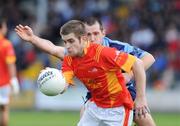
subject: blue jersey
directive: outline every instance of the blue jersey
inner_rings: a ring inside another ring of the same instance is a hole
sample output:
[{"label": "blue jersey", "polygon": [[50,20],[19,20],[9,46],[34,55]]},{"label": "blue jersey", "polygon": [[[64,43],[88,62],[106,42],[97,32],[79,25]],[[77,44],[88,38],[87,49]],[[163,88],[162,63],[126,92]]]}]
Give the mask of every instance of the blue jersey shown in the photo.
[{"label": "blue jersey", "polygon": [[[135,56],[138,58],[142,58],[143,56],[147,54],[147,52],[139,48],[132,46],[127,43],[121,42],[122,41],[112,40],[106,37],[104,37],[103,40],[103,45],[106,46],[118,49],[119,50]],[[130,80],[132,81],[128,82],[127,87],[131,95],[133,100],[135,100],[136,94],[135,82],[134,80]]]}]

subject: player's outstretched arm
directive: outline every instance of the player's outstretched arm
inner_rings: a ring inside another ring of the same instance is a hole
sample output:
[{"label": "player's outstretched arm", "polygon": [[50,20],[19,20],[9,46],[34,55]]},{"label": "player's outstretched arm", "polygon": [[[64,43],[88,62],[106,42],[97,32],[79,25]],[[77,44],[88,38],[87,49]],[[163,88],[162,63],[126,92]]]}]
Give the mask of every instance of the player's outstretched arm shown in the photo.
[{"label": "player's outstretched arm", "polygon": [[28,26],[24,26],[20,24],[21,25],[17,25],[15,29],[15,30],[19,37],[26,41],[31,43],[38,48],[48,53],[49,54],[50,54],[59,58],[62,60],[63,60],[64,56],[64,47],[54,45],[51,41],[44,39],[43,39],[39,37],[34,34],[32,29]]}]

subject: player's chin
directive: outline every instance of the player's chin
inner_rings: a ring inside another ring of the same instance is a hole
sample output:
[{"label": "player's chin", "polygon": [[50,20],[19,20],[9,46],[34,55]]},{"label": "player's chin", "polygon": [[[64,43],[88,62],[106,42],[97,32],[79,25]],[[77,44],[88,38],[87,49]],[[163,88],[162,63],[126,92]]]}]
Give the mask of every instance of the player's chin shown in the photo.
[{"label": "player's chin", "polygon": [[77,55],[76,53],[72,52],[68,52],[68,55],[73,57]]},{"label": "player's chin", "polygon": [[75,55],[76,54],[70,53],[68,53],[68,55],[74,57]]}]

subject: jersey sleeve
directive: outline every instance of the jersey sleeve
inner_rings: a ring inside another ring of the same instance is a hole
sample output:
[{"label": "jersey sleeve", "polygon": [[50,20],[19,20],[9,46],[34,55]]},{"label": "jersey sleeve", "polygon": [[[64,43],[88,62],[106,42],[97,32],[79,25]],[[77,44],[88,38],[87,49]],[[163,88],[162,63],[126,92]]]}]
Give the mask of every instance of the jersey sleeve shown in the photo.
[{"label": "jersey sleeve", "polygon": [[16,59],[16,58],[13,46],[12,45],[9,41],[6,41],[5,46],[5,50],[4,54],[6,57],[6,63],[8,64],[15,63]]},{"label": "jersey sleeve", "polygon": [[113,48],[109,48],[105,47],[105,49],[104,47],[101,53],[102,62],[103,62],[105,68],[108,69],[112,70],[117,69],[121,69],[126,72],[130,72],[133,65],[136,59],[135,57],[127,53],[120,51],[117,50]]},{"label": "jersey sleeve", "polygon": [[147,53],[147,52],[135,46],[133,46],[127,43],[124,44],[125,47],[123,48],[125,48],[124,51],[125,52],[137,57],[137,58],[141,58],[145,56]]},{"label": "jersey sleeve", "polygon": [[145,51],[135,46],[133,46],[125,42],[118,41],[116,40],[112,40],[108,38],[104,38],[104,43],[102,43],[106,46],[112,47],[117,49],[118,50],[122,51],[137,57],[137,58],[141,58],[145,56],[148,52]]},{"label": "jersey sleeve", "polygon": [[67,84],[75,85],[74,84],[74,80],[73,82],[74,74],[71,64],[72,61],[71,58],[70,58],[67,56],[65,56],[62,64],[62,71],[63,75],[65,78]]}]

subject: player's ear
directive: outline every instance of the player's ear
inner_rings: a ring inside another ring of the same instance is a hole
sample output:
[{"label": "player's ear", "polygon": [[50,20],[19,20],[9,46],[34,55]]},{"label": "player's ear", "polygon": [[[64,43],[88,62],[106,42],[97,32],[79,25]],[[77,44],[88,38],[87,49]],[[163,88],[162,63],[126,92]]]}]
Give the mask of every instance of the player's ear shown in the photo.
[{"label": "player's ear", "polygon": [[81,41],[87,41],[88,39],[86,35],[82,35],[81,37]]},{"label": "player's ear", "polygon": [[102,33],[105,38],[106,34],[106,31],[103,27],[102,32]]}]

